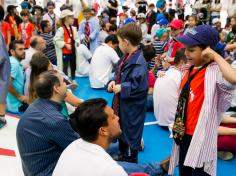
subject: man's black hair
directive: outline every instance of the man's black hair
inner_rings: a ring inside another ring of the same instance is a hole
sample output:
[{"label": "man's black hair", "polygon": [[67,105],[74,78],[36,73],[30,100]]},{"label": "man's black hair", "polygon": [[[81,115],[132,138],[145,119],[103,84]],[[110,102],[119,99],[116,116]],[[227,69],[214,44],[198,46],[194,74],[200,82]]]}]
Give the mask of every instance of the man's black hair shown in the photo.
[{"label": "man's black hair", "polygon": [[119,44],[119,42],[117,36],[113,34],[110,35],[105,38],[105,43],[109,43],[111,40],[112,44]]},{"label": "man's black hair", "polygon": [[92,99],[85,101],[76,108],[75,112],[70,115],[72,128],[79,133],[80,137],[84,140],[90,142],[92,142],[96,140],[98,136],[98,131],[100,127],[107,126],[108,122],[107,123],[108,116],[106,112],[105,113],[105,108],[107,105],[107,101],[101,98],[96,98],[98,99]]},{"label": "man's black hair", "polygon": [[19,44],[23,44],[24,46],[24,41],[22,40],[15,40],[11,42],[9,46],[9,50],[12,50],[10,49],[15,50],[17,45]]}]

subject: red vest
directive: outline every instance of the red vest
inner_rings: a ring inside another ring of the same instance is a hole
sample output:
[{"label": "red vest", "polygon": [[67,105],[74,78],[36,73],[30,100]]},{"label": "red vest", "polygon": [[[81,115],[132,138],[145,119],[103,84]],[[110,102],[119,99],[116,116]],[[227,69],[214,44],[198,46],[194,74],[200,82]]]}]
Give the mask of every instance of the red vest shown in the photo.
[{"label": "red vest", "polygon": [[[63,27],[64,33],[64,40],[65,44],[70,44],[71,46],[72,42],[71,38],[73,38],[74,38],[73,34],[73,30],[68,29],[67,31],[64,25]],[[65,47],[62,48],[62,53],[66,55],[72,54],[72,50],[69,50]],[[68,33],[69,31],[69,35]],[[70,36],[71,34],[71,37]]]}]

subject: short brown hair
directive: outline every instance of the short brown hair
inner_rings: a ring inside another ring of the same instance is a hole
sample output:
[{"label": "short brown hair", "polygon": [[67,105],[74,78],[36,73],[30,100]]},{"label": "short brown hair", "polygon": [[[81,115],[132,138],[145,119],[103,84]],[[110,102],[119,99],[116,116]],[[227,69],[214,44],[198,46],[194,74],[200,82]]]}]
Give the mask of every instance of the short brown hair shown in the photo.
[{"label": "short brown hair", "polygon": [[23,9],[20,13],[21,16],[28,16],[29,18],[30,14],[29,11],[27,9]]},{"label": "short brown hair", "polygon": [[142,39],[142,33],[141,28],[134,23],[131,23],[127,24],[123,26],[119,29],[118,28],[117,34],[121,39],[125,39],[129,41],[133,46],[135,46],[139,45]]}]

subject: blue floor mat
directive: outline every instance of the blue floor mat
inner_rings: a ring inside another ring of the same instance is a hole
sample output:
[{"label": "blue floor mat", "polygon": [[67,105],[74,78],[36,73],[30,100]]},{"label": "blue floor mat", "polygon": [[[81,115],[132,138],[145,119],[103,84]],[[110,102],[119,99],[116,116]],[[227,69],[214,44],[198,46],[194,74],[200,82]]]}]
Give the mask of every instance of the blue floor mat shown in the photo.
[{"label": "blue floor mat", "polygon": [[[169,137],[169,131],[162,128],[157,125],[147,125],[144,129],[143,136],[145,144],[145,148],[144,151],[140,152],[139,155],[139,163],[142,163],[154,161],[160,161],[164,159],[168,156],[170,155],[171,151],[172,141]],[[90,88],[90,84],[88,78],[77,78],[76,81],[78,82],[79,86],[73,93],[80,98],[84,99],[85,100],[92,98],[103,98],[107,100],[109,105],[111,105],[112,101],[113,94],[106,92],[106,90],[100,90],[92,89]],[[218,160],[217,171],[217,176],[236,176],[236,156],[234,159],[230,161],[226,161]],[[146,118],[145,122],[151,122],[155,121],[155,117],[154,117],[153,113],[147,112]],[[178,169],[176,169],[175,176],[178,176]]]}]

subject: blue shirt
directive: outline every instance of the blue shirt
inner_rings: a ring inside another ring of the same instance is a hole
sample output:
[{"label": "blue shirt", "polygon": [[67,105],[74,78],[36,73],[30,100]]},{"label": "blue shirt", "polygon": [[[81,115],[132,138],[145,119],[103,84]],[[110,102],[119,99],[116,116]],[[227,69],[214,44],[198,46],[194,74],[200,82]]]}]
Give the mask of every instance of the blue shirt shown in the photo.
[{"label": "blue shirt", "polygon": [[[20,62],[15,57],[11,56],[10,59],[11,68],[11,72],[12,84],[14,88],[19,94],[24,95],[24,76],[23,67]],[[7,110],[11,112],[17,113],[19,112],[19,108],[22,104],[15,96],[10,93],[8,93],[7,98]]]},{"label": "blue shirt", "polygon": [[17,139],[17,143],[21,158],[23,170],[25,175],[36,176],[43,175],[52,175],[52,173],[62,152],[70,143],[79,138],[78,134],[72,130],[68,120],[63,116],[61,112],[62,108],[61,104],[45,99],[36,99],[27,109],[20,120],[17,127],[16,135]]}]

